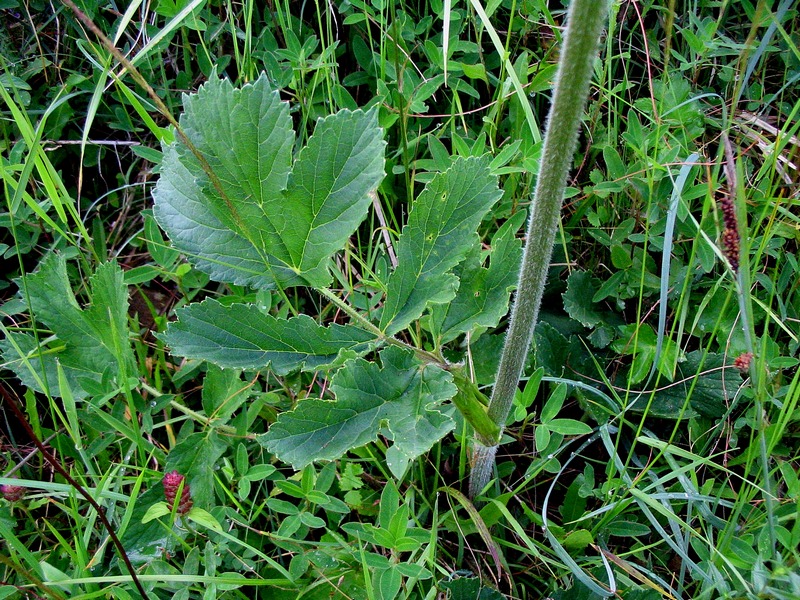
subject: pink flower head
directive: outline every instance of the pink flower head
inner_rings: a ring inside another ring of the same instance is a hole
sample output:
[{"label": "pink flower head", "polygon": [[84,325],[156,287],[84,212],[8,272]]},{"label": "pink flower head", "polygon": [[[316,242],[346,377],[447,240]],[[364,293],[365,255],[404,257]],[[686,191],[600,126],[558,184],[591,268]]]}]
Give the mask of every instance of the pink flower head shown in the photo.
[{"label": "pink flower head", "polygon": [[21,500],[24,496],[26,492],[26,488],[17,485],[11,484],[4,484],[0,486],[0,493],[7,501],[11,502],[15,502]]},{"label": "pink flower head", "polygon": [[751,352],[745,352],[736,357],[734,361],[734,367],[738,369],[744,376],[749,372],[750,366],[754,356]]},{"label": "pink flower head", "polygon": [[185,481],[185,477],[177,471],[173,471],[166,474],[163,479],[163,484],[165,496],[167,502],[171,508],[175,506],[178,489],[183,485],[181,495],[177,505],[177,514],[184,515],[189,512],[193,503],[189,484]]}]

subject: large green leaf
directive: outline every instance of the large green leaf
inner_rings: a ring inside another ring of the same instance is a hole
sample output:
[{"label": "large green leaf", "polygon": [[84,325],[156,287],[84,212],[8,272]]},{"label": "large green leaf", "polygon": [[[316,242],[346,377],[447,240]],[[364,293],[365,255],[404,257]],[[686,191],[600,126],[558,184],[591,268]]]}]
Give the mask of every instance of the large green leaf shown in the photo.
[{"label": "large green leaf", "polygon": [[176,523],[171,530],[163,524],[161,520],[156,519],[145,522],[141,522],[148,510],[156,503],[164,500],[164,490],[160,481],[135,498],[131,498],[131,502],[135,502],[128,525],[121,536],[121,540],[130,561],[135,565],[139,565],[161,559],[165,552],[171,552],[176,545],[180,544],[187,534],[187,530]]},{"label": "large green leaf", "polygon": [[[696,350],[686,354],[685,361],[678,363],[675,385],[664,386],[655,394],[652,403],[647,403],[646,398],[640,399],[632,409],[639,412],[647,407],[651,416],[674,419],[681,415],[688,397],[690,408],[709,418],[716,419],[725,414],[733,400],[733,393],[736,388],[724,371],[725,359],[723,355]],[[684,417],[692,417],[692,411],[685,411]]]},{"label": "large green leaf", "polygon": [[382,366],[360,359],[351,360],[332,378],[331,387],[336,400],[309,399],[301,400],[293,411],[282,413],[266,434],[260,436],[259,442],[297,470],[316,460],[331,460],[340,457],[349,450],[375,440],[380,430],[395,442],[387,453],[387,462],[394,475],[401,477],[409,462],[426,451],[454,427],[450,407],[442,408],[440,403],[453,397],[456,392],[451,375],[438,367],[419,364],[412,353],[390,346],[381,353]]},{"label": "large green leaf", "polygon": [[593,328],[602,322],[602,315],[594,305],[593,298],[597,290],[592,281],[591,273],[576,270],[569,275],[567,283],[567,291],[562,294],[565,310],[572,318],[581,323],[584,327]]},{"label": "large green leaf", "polygon": [[[128,306],[127,288],[123,282],[123,273],[114,261],[100,265],[89,281],[91,305],[81,310],[69,283],[64,255],[51,254],[42,261],[36,272],[17,282],[20,287],[25,286],[34,317],[50,329],[57,338],[40,351],[35,338],[28,334],[12,334],[0,343],[4,362],[13,370],[26,386],[43,392],[40,382],[45,383],[53,395],[60,395],[56,373],[56,360],[60,362],[74,395],[82,397],[87,394],[81,386],[81,380],[100,382],[106,372],[113,377],[121,376],[121,362],[129,375],[135,373],[135,364],[128,338],[127,312]],[[18,348],[27,361],[20,356]]]},{"label": "large green leaf", "polygon": [[488,157],[455,159],[449,170],[435,175],[415,201],[397,245],[398,266],[389,278],[386,299],[381,319],[381,328],[390,335],[398,332],[420,316],[429,303],[438,304],[453,300],[459,281],[451,272],[478,240],[476,230],[484,216],[502,194],[498,187],[497,178],[491,173]]},{"label": "large green leaf", "polygon": [[373,335],[353,326],[332,325],[327,327],[318,325],[312,318],[302,315],[289,319],[279,319],[260,311],[255,305],[235,304],[226,306],[212,299],[176,310],[178,320],[170,324],[163,338],[175,355],[207,360],[220,366],[231,368],[263,368],[270,366],[277,374],[284,374],[303,367],[311,371],[334,363],[341,352],[350,349],[357,351],[363,350],[375,339]]},{"label": "large green leaf", "polygon": [[477,327],[495,327],[508,310],[510,292],[516,286],[522,253],[522,243],[514,236],[525,220],[525,213],[519,212],[499,229],[492,239],[492,248],[488,255],[489,264],[487,269],[481,265],[488,256],[481,250],[481,244],[476,244],[462,263],[458,265],[454,271],[460,282],[456,296],[449,304],[433,305],[431,311],[433,323],[438,330],[441,343],[447,343],[462,333],[470,332]]},{"label": "large green leaf", "polygon": [[154,215],[176,246],[213,279],[261,288],[306,285],[324,287],[330,280],[326,261],[342,247],[366,214],[371,194],[383,177],[384,145],[376,111],[342,111],[319,121],[306,147],[300,152],[292,171],[292,149],[295,139],[288,108],[263,74],[257,81],[235,90],[229,81],[213,77],[195,94],[184,97],[185,110],[180,122],[186,134],[207,161],[218,181],[211,181],[192,152],[179,139],[165,148],[161,176],[155,190]]}]

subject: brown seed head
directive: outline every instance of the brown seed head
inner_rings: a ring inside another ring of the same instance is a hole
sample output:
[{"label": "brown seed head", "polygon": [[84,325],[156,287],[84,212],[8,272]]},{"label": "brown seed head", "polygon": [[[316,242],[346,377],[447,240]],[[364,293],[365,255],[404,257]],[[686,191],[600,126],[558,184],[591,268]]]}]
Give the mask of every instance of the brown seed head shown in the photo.
[{"label": "brown seed head", "polygon": [[737,229],[737,219],[734,205],[730,194],[724,192],[718,201],[723,214],[723,223],[726,229]]},{"label": "brown seed head", "polygon": [[723,251],[725,256],[729,261],[734,272],[738,272],[739,267],[740,247],[740,239],[737,231],[732,229],[727,229],[723,232],[722,237]]},{"label": "brown seed head", "polygon": [[727,191],[723,191],[718,197],[719,206],[722,212],[724,229],[721,239],[724,254],[730,263],[734,272],[738,272],[739,265],[740,243],[736,213],[732,197]]}]

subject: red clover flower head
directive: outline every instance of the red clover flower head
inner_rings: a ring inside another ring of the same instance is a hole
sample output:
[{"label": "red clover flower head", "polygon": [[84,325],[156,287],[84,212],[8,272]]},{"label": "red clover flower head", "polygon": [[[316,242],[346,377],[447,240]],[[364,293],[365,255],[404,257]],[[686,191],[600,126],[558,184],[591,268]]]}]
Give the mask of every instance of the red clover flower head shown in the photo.
[{"label": "red clover flower head", "polygon": [[16,502],[22,499],[26,492],[26,488],[24,487],[12,484],[4,484],[0,486],[0,493],[7,501],[12,502]]},{"label": "red clover flower head", "polygon": [[164,475],[163,484],[166,501],[171,508],[175,506],[177,493],[183,481],[183,485],[181,495],[177,505],[177,513],[184,516],[191,509],[193,502],[191,498],[191,493],[189,485],[184,476],[177,471],[173,471]]},{"label": "red clover flower head", "polygon": [[750,366],[754,356],[752,352],[745,352],[736,357],[734,361],[734,367],[741,373],[745,375],[749,372]]}]

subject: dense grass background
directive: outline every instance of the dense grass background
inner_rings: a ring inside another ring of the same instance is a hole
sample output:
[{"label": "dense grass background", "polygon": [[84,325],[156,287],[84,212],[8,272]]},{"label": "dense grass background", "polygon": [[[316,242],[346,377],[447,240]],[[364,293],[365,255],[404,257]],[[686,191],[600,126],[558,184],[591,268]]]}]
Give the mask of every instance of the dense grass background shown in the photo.
[{"label": "dense grass background", "polygon": [[[72,11],[57,3],[0,1],[0,141],[3,365],[2,484],[23,487],[21,500],[0,500],[0,597],[133,598],[138,595],[96,512],[32,443],[7,403],[16,396],[34,431],[67,472],[103,506],[151,598],[438,598],[590,598],[608,584],[623,598],[800,598],[800,483],[798,479],[800,302],[797,292],[800,18],[793,2],[615,2],[598,61],[524,390],[502,446],[494,486],[476,506],[465,497],[469,435],[449,436],[397,483],[388,475],[382,443],[368,445],[342,460],[295,472],[268,456],[252,437],[300,399],[327,393],[325,376],[232,373],[170,356],[158,338],[176,307],[206,296],[257,302],[277,316],[303,311],[326,323],[337,318],[335,307],[308,292],[266,293],[216,284],[169,247],[149,212],[168,123],[145,92]],[[483,5],[490,23],[468,2],[195,2],[117,5],[84,0],[78,6],[132,62],[172,114],[215,71],[242,85],[265,72],[289,103],[301,146],[318,118],[341,109],[378,105],[387,141],[387,176],[378,192],[379,204],[336,263],[338,284],[354,307],[374,308],[377,281],[391,268],[389,250],[420,187],[456,155],[499,155],[504,196],[480,230],[488,248],[498,227],[530,204],[565,11],[560,2],[494,0]],[[125,378],[105,377],[76,398],[54,397],[56,379],[36,383],[25,365],[63,345],[39,313],[24,284],[44,258],[62,256],[80,307],[104,305],[91,276],[112,258],[124,269],[131,310],[124,332],[136,358]],[[145,519],[162,497],[163,473],[198,460],[208,467],[209,517]],[[479,386],[491,385],[505,324],[443,348],[449,359],[466,362]],[[594,428],[592,436],[566,436],[555,417],[581,420]],[[739,256],[732,251],[728,212],[737,216]],[[421,347],[430,342],[423,322],[410,336]],[[36,341],[31,349],[10,343],[25,332]]]}]

